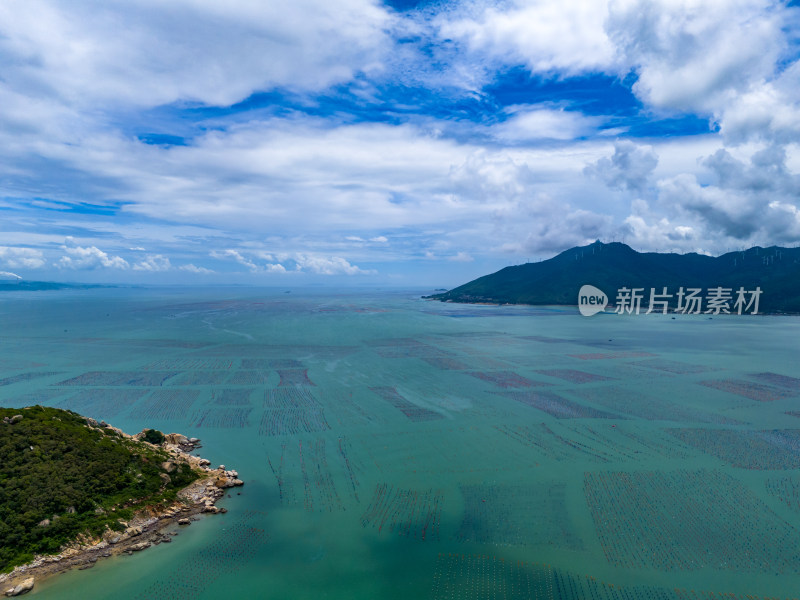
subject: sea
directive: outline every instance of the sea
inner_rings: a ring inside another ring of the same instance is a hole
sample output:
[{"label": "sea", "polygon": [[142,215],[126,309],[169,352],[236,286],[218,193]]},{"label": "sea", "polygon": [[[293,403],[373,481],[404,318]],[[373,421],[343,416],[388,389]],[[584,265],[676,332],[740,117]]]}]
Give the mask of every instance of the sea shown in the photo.
[{"label": "sea", "polygon": [[262,598],[266,599],[407,600],[565,599],[652,600],[797,598],[800,594],[800,319],[791,316],[619,314],[580,315],[576,307],[480,306],[424,300],[430,289],[348,290],[221,288],[113,288],[3,293],[0,297],[0,407],[54,406],[103,420],[132,434],[150,428],[201,438],[200,456],[239,472],[246,485],[230,489],[219,505],[229,510],[176,529],[175,541],[38,582],[31,596],[45,600]]}]

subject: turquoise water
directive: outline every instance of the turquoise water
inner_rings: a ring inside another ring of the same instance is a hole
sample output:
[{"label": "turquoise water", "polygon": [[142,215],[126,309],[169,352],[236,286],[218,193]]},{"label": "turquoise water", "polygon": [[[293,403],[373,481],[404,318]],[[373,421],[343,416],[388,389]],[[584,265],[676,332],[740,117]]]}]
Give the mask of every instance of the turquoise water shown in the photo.
[{"label": "turquoise water", "polygon": [[202,439],[201,455],[238,471],[247,484],[224,501],[228,514],[208,517],[181,530],[173,543],[49,579],[32,593],[43,598],[215,598],[223,594],[250,598],[430,598],[434,600],[500,598],[711,598],[713,594],[797,597],[800,580],[800,416],[797,356],[800,321],[793,317],[672,317],[661,315],[580,317],[573,308],[459,306],[419,300],[426,291],[329,293],[250,290],[147,290],[143,289],[7,294],[0,297],[0,406],[51,405],[101,418],[132,433],[149,426]]}]

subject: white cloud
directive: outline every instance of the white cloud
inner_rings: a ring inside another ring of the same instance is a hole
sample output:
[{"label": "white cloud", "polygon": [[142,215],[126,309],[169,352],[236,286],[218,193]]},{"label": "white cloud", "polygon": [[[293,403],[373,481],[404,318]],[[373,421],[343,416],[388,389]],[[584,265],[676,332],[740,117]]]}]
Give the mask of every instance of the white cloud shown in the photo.
[{"label": "white cloud", "polygon": [[179,270],[185,271],[190,273],[201,274],[211,274],[215,271],[203,267],[199,267],[191,263],[188,264],[179,267],[178,266]]},{"label": "white cloud", "polygon": [[118,256],[110,255],[94,246],[86,247],[78,246],[72,238],[68,237],[65,244],[61,249],[67,254],[62,256],[57,263],[57,267],[64,268],[82,270],[88,270],[100,268],[128,269],[130,265],[122,258]]},{"label": "white cloud", "polygon": [[12,269],[40,269],[46,265],[46,261],[41,251],[36,249],[20,247],[16,247],[0,246],[0,263]]},{"label": "white cloud", "polygon": [[495,226],[492,231],[496,244],[495,250],[499,252],[528,256],[532,253],[537,255],[558,252],[573,246],[590,243],[598,239],[608,237],[613,231],[613,219],[610,215],[579,208],[540,192],[530,197],[523,197],[514,203],[506,205],[503,210],[496,213]]},{"label": "white cloud", "polygon": [[[254,273],[269,273],[278,274],[290,272],[298,273],[303,272],[318,275],[346,275],[371,274],[375,271],[363,270],[342,257],[334,256],[328,256],[316,253],[300,252],[284,252],[272,253],[259,250],[228,249],[223,252],[212,252],[212,257],[220,259],[229,259],[245,266]],[[266,262],[255,262],[257,260]]]},{"label": "white cloud", "polygon": [[357,266],[350,264],[346,259],[334,256],[328,257],[317,255],[301,254],[297,254],[294,259],[299,270],[321,275],[347,275],[368,274],[375,273],[372,271],[366,271],[361,269]]},{"label": "white cloud", "polygon": [[586,167],[584,173],[600,180],[610,187],[642,193],[647,187],[650,176],[658,164],[658,158],[651,146],[639,146],[630,141],[623,140],[615,143],[614,148],[614,154],[610,157],[604,157]]},{"label": "white cloud", "polygon": [[171,269],[171,264],[169,259],[161,255],[148,255],[145,259],[137,263],[133,266],[133,270],[139,271],[158,272],[167,271]]},{"label": "white cloud", "polygon": [[222,260],[226,260],[231,259],[245,266],[252,271],[255,272],[259,270],[258,266],[250,260],[246,258],[236,250],[231,249],[227,249],[222,251],[213,250],[210,254],[211,257]]},{"label": "white cloud", "polygon": [[743,158],[737,158],[727,150],[720,149],[700,162],[701,170],[696,173],[684,172],[661,178],[658,182],[656,199],[649,202],[639,200],[633,201],[631,215],[624,220],[623,228],[630,241],[653,250],[672,250],[717,252],[744,245],[794,244],[800,237],[800,212],[797,199],[800,195],[800,177],[788,169],[785,149],[778,146],[768,146],[745,154]]},{"label": "white cloud", "polygon": [[448,257],[448,260],[454,262],[471,262],[475,260],[471,255],[467,253],[462,251],[453,256]]},{"label": "white cloud", "polygon": [[6,271],[0,271],[0,280],[21,280],[24,279],[20,276],[14,273]]},{"label": "white cloud", "polygon": [[775,63],[781,53],[783,41],[781,11],[773,0],[616,0],[611,5],[607,28],[626,65],[633,67],[640,76],[633,89],[641,98],[654,107],[678,110],[714,112],[731,94],[745,91],[753,84],[772,74]]},{"label": "white cloud", "polygon": [[797,98],[798,62],[790,53],[792,28],[797,26],[797,10],[774,0],[615,0],[611,2],[607,30],[619,53],[618,71],[622,73],[632,68],[639,76],[632,90],[650,107],[660,110],[705,114],[718,123],[727,140],[738,143],[754,136],[781,141],[800,139],[800,103]]},{"label": "white cloud", "polygon": [[267,3],[250,0],[230,0],[223,4],[201,0],[176,0],[166,3],[152,0],[124,3],[111,3],[94,0],[75,0],[65,3],[54,0],[8,0],[0,4],[0,55],[5,55],[4,79],[37,94],[56,94],[72,105],[95,101],[153,106],[188,100],[214,105],[228,105],[246,98],[255,91],[277,87],[318,90],[351,79],[357,72],[379,68],[391,15],[386,10],[370,0],[343,0],[334,4],[317,0],[275,0]]},{"label": "white cloud", "polygon": [[[800,140],[800,64],[786,50],[796,48],[797,12],[776,0],[472,0],[455,3],[428,3],[425,9],[395,12],[372,0],[344,0],[340,3],[238,0],[223,5],[201,0],[102,2],[98,0],[8,0],[0,4],[0,60],[5,65],[0,90],[0,200],[6,210],[0,268],[56,268],[206,271],[205,256],[228,262],[229,273],[358,274],[381,260],[398,261],[428,253],[443,260],[480,259],[499,252],[551,252],[622,232],[653,247],[696,244],[705,237],[718,247],[733,239],[789,239],[796,229],[798,163],[780,152],[797,153],[797,147],[781,146]],[[531,89],[549,98],[575,75],[600,74],[638,79],[634,89],[645,109],[630,122],[694,112],[718,122],[722,133],[641,143],[597,141],[628,116],[596,117],[578,101],[546,101],[536,93],[510,108],[484,84],[497,81],[509,87],[520,67],[532,73]],[[251,108],[205,119],[187,117],[186,106],[229,104],[268,90],[278,90],[278,106]],[[151,127],[186,136],[186,146],[148,145],[135,139]],[[346,108],[351,99],[367,108],[394,104],[381,124],[359,122],[370,112]],[[55,256],[65,231],[80,237]],[[391,98],[389,88],[409,83],[408,94]],[[194,263],[172,267],[167,256]],[[646,199],[646,206],[631,206],[633,197]],[[327,113],[334,94],[338,113]],[[500,122],[487,125],[502,110]]]},{"label": "white cloud", "polygon": [[[246,257],[239,251],[232,249],[227,249],[223,251],[213,251],[209,254],[214,258],[225,260],[232,260],[247,267],[253,273],[261,272],[272,273],[285,273],[286,269],[280,264],[265,263],[260,265],[255,263],[252,259]],[[270,254],[256,251],[255,255],[264,260],[271,261],[275,258]]]},{"label": "white cloud", "polygon": [[514,107],[508,111],[512,113],[511,117],[503,123],[492,128],[492,133],[498,140],[509,143],[522,142],[545,139],[564,140],[571,140],[583,137],[595,132],[603,122],[601,118],[585,116],[581,112],[550,108],[545,105],[527,105]]},{"label": "white cloud", "polygon": [[286,273],[286,268],[282,265],[278,263],[265,263],[262,268],[265,272],[270,273]]},{"label": "white cloud", "polygon": [[728,142],[736,144],[752,139],[785,143],[800,142],[800,100],[796,90],[800,88],[800,62],[795,62],[774,80],[753,86],[746,91],[731,98],[720,111],[721,133]]},{"label": "white cloud", "polygon": [[453,191],[461,198],[474,199],[480,202],[495,201],[499,199],[514,199],[526,193],[537,177],[525,161],[517,160],[507,153],[490,153],[484,150],[477,150],[459,164],[451,167],[449,177]]},{"label": "white cloud", "polygon": [[466,4],[471,14],[444,14],[438,23],[440,36],[445,39],[454,39],[464,44],[471,53],[483,58],[487,57],[502,64],[523,64],[535,73],[565,72],[571,74],[604,68],[614,60],[614,49],[603,28],[608,13],[607,2],[600,0],[514,0],[502,4],[490,3]]},{"label": "white cloud", "polygon": [[[534,75],[559,77],[595,73],[624,76],[632,72],[638,76],[632,91],[651,109],[668,113],[698,113],[718,122],[727,139],[738,142],[753,135],[783,141],[800,139],[800,102],[796,95],[800,74],[800,65],[792,51],[799,20],[798,11],[777,0],[512,0],[500,3],[489,0],[475,0],[441,10],[435,21],[440,39],[457,43],[461,52],[448,56],[450,70],[475,72],[472,79],[463,76],[464,85],[476,90],[509,67],[524,66]],[[574,129],[573,137],[580,137],[582,131],[596,131],[597,122],[555,113],[537,112],[519,118],[500,140],[508,141],[543,138],[569,139],[566,133]]]}]

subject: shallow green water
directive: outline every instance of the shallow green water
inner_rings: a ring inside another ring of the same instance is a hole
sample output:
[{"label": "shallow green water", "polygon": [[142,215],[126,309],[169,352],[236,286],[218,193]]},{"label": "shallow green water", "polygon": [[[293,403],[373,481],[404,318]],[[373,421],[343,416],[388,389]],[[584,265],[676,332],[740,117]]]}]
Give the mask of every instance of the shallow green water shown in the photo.
[{"label": "shallow green water", "polygon": [[37,403],[72,409],[136,433],[146,426],[202,438],[201,455],[239,471],[247,485],[224,502],[229,511],[183,528],[173,543],[54,578],[34,590],[41,598],[211,598],[226,593],[234,597],[283,598],[707,598],[706,592],[794,597],[800,587],[800,417],[800,382],[778,376],[797,377],[799,320],[788,317],[579,316],[574,309],[462,306],[421,301],[418,293],[292,293],[224,289],[216,290],[98,290],[0,296],[0,406],[23,406]]}]

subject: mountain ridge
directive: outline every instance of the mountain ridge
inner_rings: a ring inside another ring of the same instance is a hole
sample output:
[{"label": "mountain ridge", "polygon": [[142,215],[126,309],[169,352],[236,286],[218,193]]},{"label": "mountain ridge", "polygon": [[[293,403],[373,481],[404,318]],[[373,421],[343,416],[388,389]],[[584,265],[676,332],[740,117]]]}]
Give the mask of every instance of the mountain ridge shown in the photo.
[{"label": "mountain ridge", "polygon": [[612,303],[621,288],[642,288],[647,302],[651,289],[660,294],[665,286],[672,297],[670,309],[677,308],[677,293],[680,288],[699,288],[705,293],[716,287],[730,289],[735,301],[737,289],[743,288],[748,292],[760,288],[759,313],[800,313],[800,249],[775,246],[765,248],[757,246],[745,250],[731,252],[715,257],[694,253],[641,253],[620,242],[606,243],[597,241],[586,246],[572,248],[542,262],[511,266],[478,278],[444,293],[426,297],[447,302],[548,305],[577,305],[580,286],[590,284],[604,291]]}]

